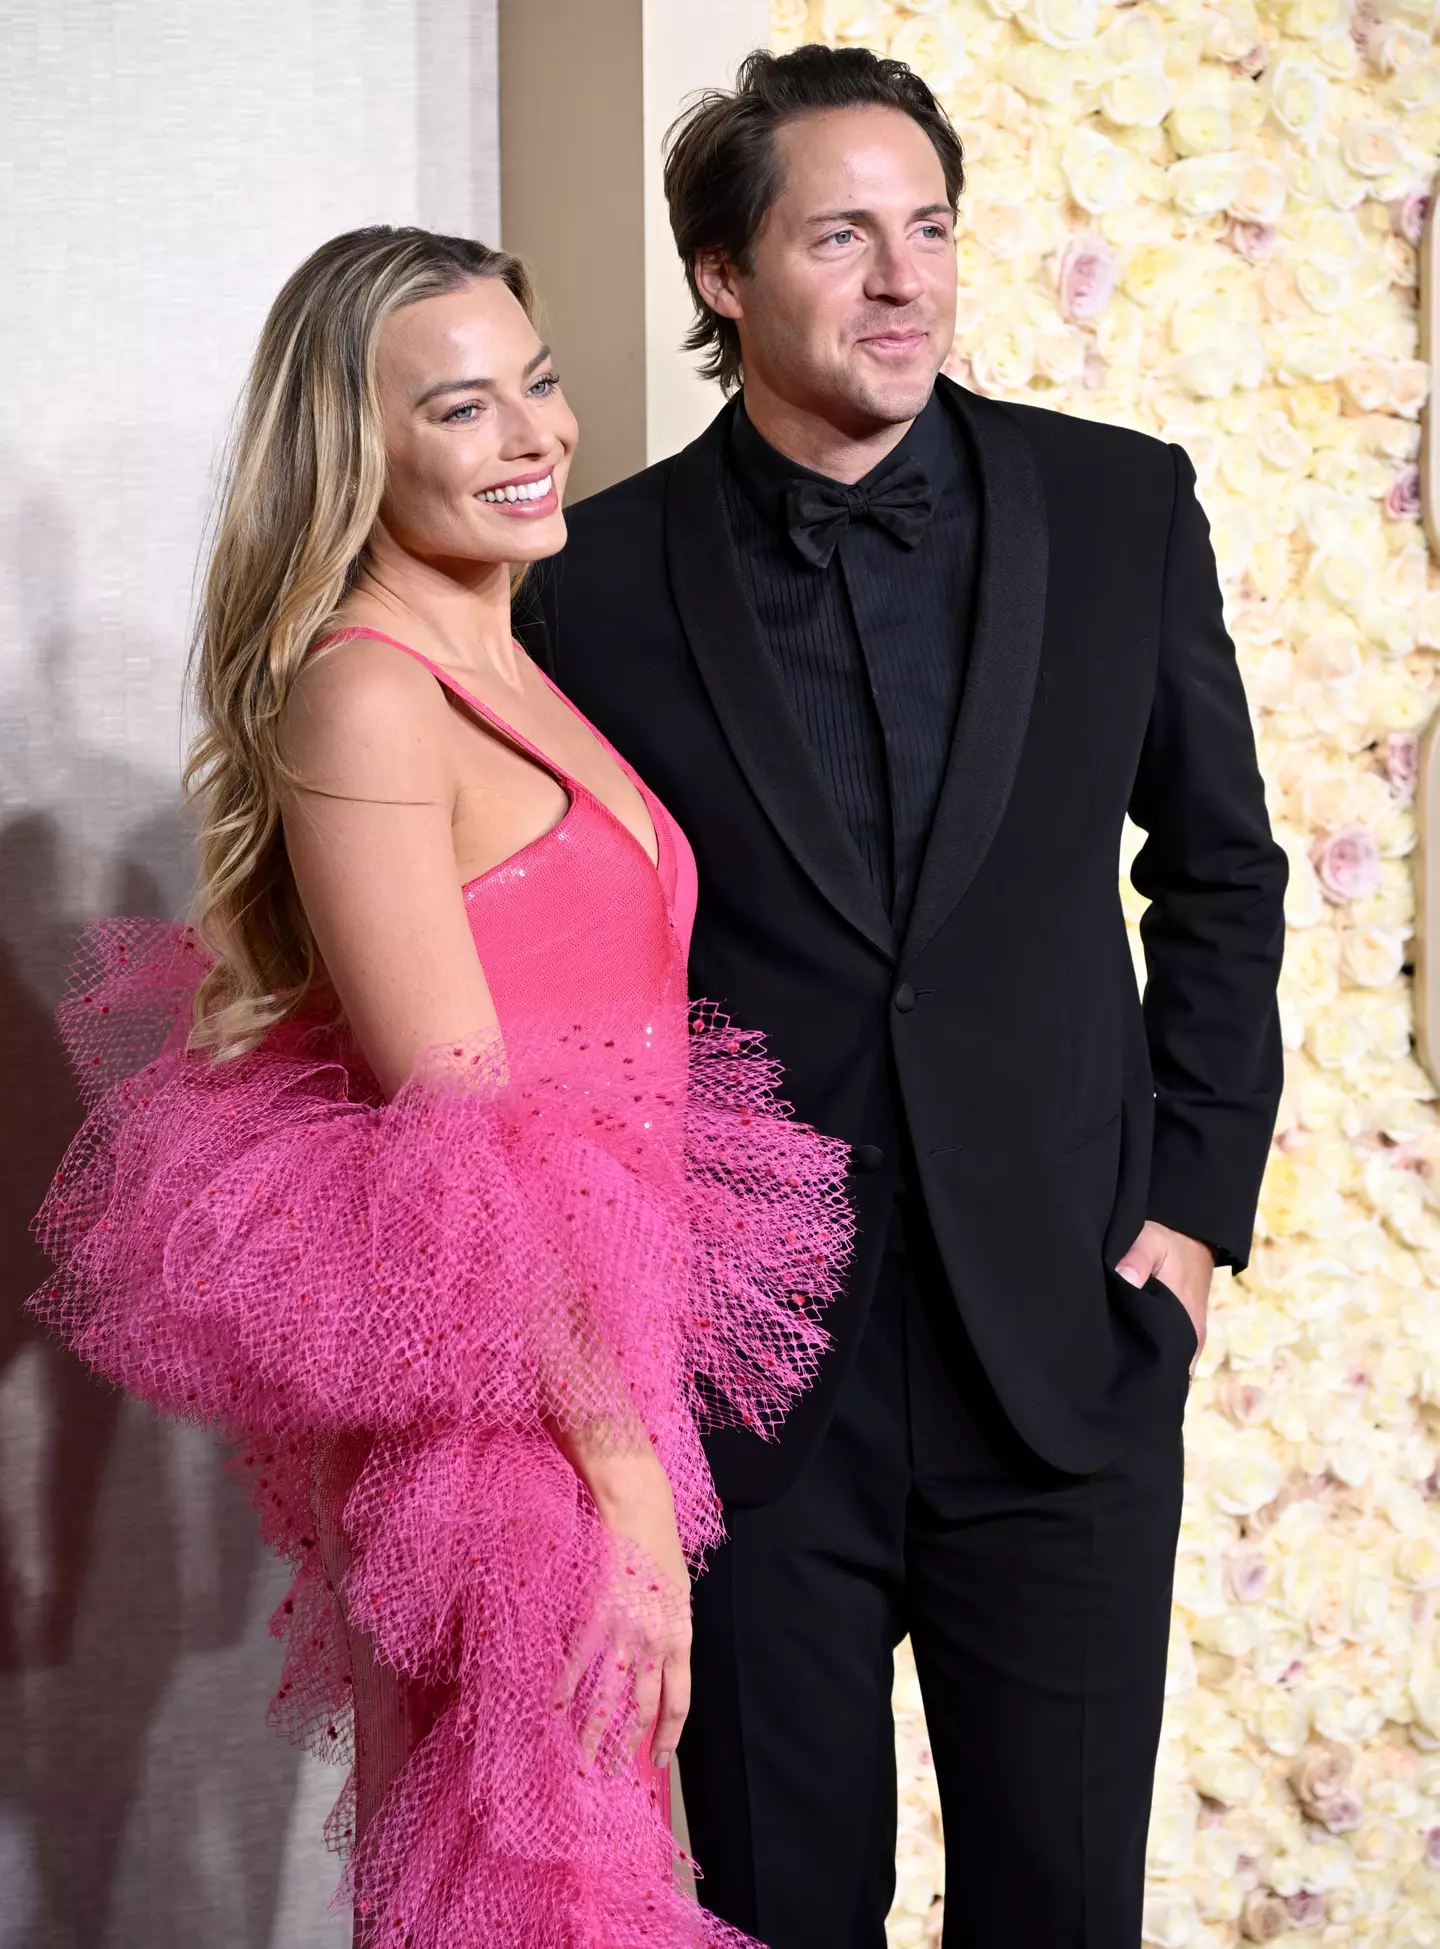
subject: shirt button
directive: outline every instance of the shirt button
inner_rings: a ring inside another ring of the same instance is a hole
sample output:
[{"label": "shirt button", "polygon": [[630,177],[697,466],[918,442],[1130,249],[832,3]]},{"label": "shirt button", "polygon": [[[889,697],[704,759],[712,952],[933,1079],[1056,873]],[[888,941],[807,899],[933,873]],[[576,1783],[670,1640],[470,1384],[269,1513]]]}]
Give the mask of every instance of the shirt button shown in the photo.
[{"label": "shirt button", "polygon": [[884,1162],[884,1153],[880,1146],[872,1144],[859,1144],[852,1147],[852,1163],[856,1173],[871,1174],[879,1170]]},{"label": "shirt button", "polygon": [[896,1011],[904,1013],[909,1012],[915,1007],[916,999],[915,991],[909,983],[905,982],[900,984],[893,993],[893,1005]]}]

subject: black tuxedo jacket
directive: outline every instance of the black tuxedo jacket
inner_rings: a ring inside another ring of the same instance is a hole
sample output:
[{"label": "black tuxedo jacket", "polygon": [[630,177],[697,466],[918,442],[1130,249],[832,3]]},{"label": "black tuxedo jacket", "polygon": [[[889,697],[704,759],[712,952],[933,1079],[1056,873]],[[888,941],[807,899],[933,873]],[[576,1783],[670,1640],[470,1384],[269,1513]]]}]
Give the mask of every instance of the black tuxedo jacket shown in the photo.
[{"label": "black tuxedo jacket", "polygon": [[[684,451],[574,507],[565,552],[533,577],[517,627],[563,689],[637,767],[686,828],[698,858],[700,900],[691,961],[691,989],[766,1036],[798,1116],[853,1145],[857,1247],[848,1289],[829,1314],[834,1350],[777,1443],[728,1430],[709,1442],[721,1498],[743,1506],[780,1492],[817,1439],[863,1326],[898,1182],[923,1195],[967,1332],[1014,1427],[1041,1457],[1073,1473],[1103,1466],[1159,1415],[1178,1419],[1194,1337],[1182,1306],[1158,1283],[1134,1290],[1112,1270],[1148,1216],[1212,1244],[1221,1263],[1243,1265],[1282,1079],[1276,1007],[1286,861],[1270,836],[1245,698],[1225,628],[1208,532],[1185,453],[1134,432],[986,399],[941,380],[942,397],[969,434],[982,491],[982,535],[968,668],[948,768],[907,929],[897,939],[794,716],[745,594],[719,490],[731,407]],[[1149,972],[1142,1009],[1118,899],[1118,855],[1126,810],[1148,834],[1132,878],[1150,904],[1142,928]]]}]

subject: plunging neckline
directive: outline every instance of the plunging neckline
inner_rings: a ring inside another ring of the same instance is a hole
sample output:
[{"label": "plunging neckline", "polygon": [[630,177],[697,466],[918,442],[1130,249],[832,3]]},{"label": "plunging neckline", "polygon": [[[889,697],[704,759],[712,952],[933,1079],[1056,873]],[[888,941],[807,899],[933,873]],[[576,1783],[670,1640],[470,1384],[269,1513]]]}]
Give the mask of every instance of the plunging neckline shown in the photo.
[{"label": "plunging neckline", "polygon": [[314,653],[344,641],[363,638],[385,642],[421,664],[445,688],[512,747],[553,778],[567,795],[567,808],[554,824],[490,867],[461,883],[462,894],[470,891],[563,833],[570,823],[579,799],[584,799],[630,841],[663,883],[666,854],[664,824],[656,802],[632,767],[578,710],[537,664],[537,674],[566,711],[578,720],[632,783],[650,821],[655,850],[653,855],[631,827],[595,792],[518,731],[440,665],[406,643],[370,626],[356,625],[329,633],[314,645]]}]

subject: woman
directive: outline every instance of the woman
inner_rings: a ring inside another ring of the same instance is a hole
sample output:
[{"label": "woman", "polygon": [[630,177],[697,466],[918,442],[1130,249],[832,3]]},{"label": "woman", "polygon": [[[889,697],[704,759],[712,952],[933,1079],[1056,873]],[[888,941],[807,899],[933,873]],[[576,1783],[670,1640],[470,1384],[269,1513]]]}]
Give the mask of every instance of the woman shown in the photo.
[{"label": "woman", "polygon": [[654,796],[523,655],[509,633],[513,577],[564,543],[561,495],[577,435],[517,261],[464,240],[377,228],[332,240],[293,275],[268,318],[254,362],[197,633],[198,736],[188,779],[203,812],[198,930],[102,923],[62,1020],[91,1109],[38,1221],[59,1270],[34,1305],[102,1372],[160,1406],[233,1433],[269,1535],[298,1571],[276,1624],[289,1652],[275,1716],[322,1752],[354,1754],[354,1803],[337,1810],[361,1942],[422,1948],[641,1949],[737,1940],[677,1893],[659,1780],[686,1716],[689,1570],[723,1534],[697,1431],[702,1414],[771,1427],[810,1374],[823,1336],[816,1317],[848,1248],[844,1149],[787,1119],[756,1041],[687,1006],[683,964],[696,891],[687,844]]}]

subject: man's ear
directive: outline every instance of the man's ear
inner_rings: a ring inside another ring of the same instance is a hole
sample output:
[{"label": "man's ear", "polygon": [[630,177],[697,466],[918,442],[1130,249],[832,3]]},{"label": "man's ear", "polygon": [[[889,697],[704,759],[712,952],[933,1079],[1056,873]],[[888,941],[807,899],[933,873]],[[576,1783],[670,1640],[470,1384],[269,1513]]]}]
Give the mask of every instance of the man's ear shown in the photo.
[{"label": "man's ear", "polygon": [[697,253],[693,266],[693,275],[701,296],[709,308],[720,316],[733,321],[742,320],[744,313],[735,267],[723,250],[717,247]]}]

